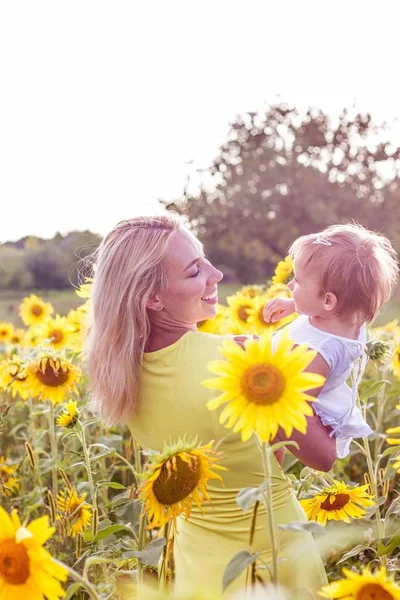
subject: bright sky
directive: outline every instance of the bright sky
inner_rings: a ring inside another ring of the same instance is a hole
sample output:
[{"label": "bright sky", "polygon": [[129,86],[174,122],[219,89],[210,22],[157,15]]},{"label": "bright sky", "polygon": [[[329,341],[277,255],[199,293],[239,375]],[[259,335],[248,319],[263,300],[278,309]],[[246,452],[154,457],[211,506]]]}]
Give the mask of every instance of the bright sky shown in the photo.
[{"label": "bright sky", "polygon": [[0,3],[0,201],[1,205],[0,242],[32,234],[45,237],[74,230],[88,229],[105,235],[119,220],[143,213],[157,213],[157,197],[169,199],[181,195],[188,171],[208,166],[225,140],[229,122],[240,112],[262,108],[264,102],[273,102],[278,95],[297,106],[311,104],[333,113],[357,99],[360,109],[369,110],[377,121],[400,117],[398,82],[398,31],[400,4],[397,0],[268,1],[202,0],[169,1],[101,0],[22,0]]}]

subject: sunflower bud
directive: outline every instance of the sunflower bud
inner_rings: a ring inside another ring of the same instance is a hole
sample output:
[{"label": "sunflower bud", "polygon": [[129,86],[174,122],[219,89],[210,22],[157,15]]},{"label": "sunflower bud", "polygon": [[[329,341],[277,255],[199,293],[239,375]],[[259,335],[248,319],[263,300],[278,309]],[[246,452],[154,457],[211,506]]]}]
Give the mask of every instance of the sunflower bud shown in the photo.
[{"label": "sunflower bud", "polygon": [[385,362],[385,359],[387,359],[390,348],[388,343],[384,341],[380,340],[372,340],[366,343],[366,353],[369,359],[374,362],[381,364]]}]

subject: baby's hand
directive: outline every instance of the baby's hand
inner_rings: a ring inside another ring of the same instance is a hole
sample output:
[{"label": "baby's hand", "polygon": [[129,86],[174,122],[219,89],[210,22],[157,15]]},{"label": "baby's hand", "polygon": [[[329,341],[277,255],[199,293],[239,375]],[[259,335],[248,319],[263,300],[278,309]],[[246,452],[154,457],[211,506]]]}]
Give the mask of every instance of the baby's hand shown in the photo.
[{"label": "baby's hand", "polygon": [[265,305],[263,309],[263,318],[266,323],[275,322],[295,312],[295,305],[293,299],[283,298],[274,298]]}]

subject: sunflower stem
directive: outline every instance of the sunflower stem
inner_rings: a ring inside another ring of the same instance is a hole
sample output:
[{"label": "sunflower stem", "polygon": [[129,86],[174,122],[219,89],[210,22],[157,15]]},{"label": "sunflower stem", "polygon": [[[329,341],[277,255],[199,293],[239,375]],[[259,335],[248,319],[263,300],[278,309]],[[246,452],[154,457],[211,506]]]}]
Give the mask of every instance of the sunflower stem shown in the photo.
[{"label": "sunflower stem", "polygon": [[[80,431],[78,434],[83,450],[85,467],[87,472],[89,486],[90,490],[91,498],[93,509],[98,511],[97,496],[94,484],[92,471],[91,470],[90,458],[86,440],[85,430],[82,422],[78,420]],[[107,578],[107,569],[106,565],[102,563],[101,566],[103,573],[104,577]],[[102,553],[104,553],[104,544],[102,539],[98,543],[99,548]]]},{"label": "sunflower stem", "polygon": [[52,462],[52,492],[54,497],[56,498],[58,493],[58,487],[57,464],[57,443],[55,425],[55,415],[53,402],[49,401],[50,406],[49,411],[49,431],[50,443]]},{"label": "sunflower stem", "polygon": [[[371,492],[374,497],[377,504],[375,515],[376,525],[377,529],[378,543],[382,543],[382,539],[384,536],[384,534],[381,517],[380,507],[378,503],[378,491],[375,471],[372,459],[369,443],[367,438],[363,438],[364,447],[365,451],[368,470],[370,481]],[[386,569],[387,561],[387,557],[384,553],[380,558],[383,565]]]},{"label": "sunflower stem", "polygon": [[87,592],[93,600],[102,600],[92,585],[88,580],[83,577],[73,569],[63,562],[56,559],[52,557],[53,562],[63,567],[68,571],[69,575],[81,585]]},{"label": "sunflower stem", "polygon": [[[139,484],[138,476],[142,471],[141,459],[140,450],[140,446],[136,440],[133,440],[134,445],[135,473],[135,477],[136,487],[138,490]],[[139,527],[138,539],[137,544],[139,552],[143,550],[144,543],[145,523],[146,518],[145,515],[144,505],[143,505],[140,518]],[[137,577],[138,583],[140,586],[143,582],[143,564],[139,559],[137,566]]]},{"label": "sunflower stem", "polygon": [[168,567],[168,550],[169,528],[170,522],[167,522],[164,526],[164,535],[166,542],[165,546],[163,548],[162,557],[162,561],[160,569],[160,578],[159,576],[160,589],[163,593],[167,591]]},{"label": "sunflower stem", "polygon": [[[253,545],[255,532],[257,515],[260,502],[257,500],[254,505],[251,524],[249,540],[249,552],[252,553],[252,547]],[[251,588],[254,588],[256,581],[256,566],[255,562],[250,565],[251,581]],[[246,577],[245,592],[247,591],[248,575],[249,568],[248,566]]]},{"label": "sunflower stem", "polygon": [[274,522],[271,481],[271,451],[267,443],[261,441],[261,450],[263,467],[264,473],[266,506],[268,518],[268,525],[270,537],[272,560],[271,582],[275,585],[278,581],[278,554],[277,541]]}]

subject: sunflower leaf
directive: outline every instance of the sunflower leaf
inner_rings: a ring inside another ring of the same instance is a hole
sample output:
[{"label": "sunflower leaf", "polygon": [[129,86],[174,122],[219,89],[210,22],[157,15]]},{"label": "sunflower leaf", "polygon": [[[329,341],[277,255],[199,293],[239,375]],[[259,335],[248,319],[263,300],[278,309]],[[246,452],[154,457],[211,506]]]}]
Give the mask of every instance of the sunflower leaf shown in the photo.
[{"label": "sunflower leaf", "polygon": [[257,487],[247,487],[240,490],[236,497],[236,501],[239,506],[243,512],[249,511],[252,506],[258,501],[264,502],[265,498],[265,485]]},{"label": "sunflower leaf", "polygon": [[292,446],[297,447],[295,448],[299,449],[299,446],[297,442],[293,441],[283,441],[275,443],[271,447],[270,445],[270,450],[274,452],[278,450],[283,447]]},{"label": "sunflower leaf", "polygon": [[284,525],[278,524],[279,528],[285,531],[303,532],[318,533],[326,533],[325,527],[318,523],[313,521],[306,522],[300,521],[293,521]]},{"label": "sunflower leaf", "polygon": [[337,562],[337,564],[344,563],[347,559],[357,555],[361,552],[368,548],[368,544],[359,544],[355,546],[350,550],[344,554],[342,556]]},{"label": "sunflower leaf", "polygon": [[69,600],[75,596],[76,592],[83,586],[79,583],[72,583],[67,589],[64,598],[64,600]]},{"label": "sunflower leaf", "polygon": [[260,552],[253,554],[245,550],[240,551],[231,559],[226,568],[223,577],[223,591],[236,579],[237,579],[244,570],[246,568],[257,560],[261,553]]},{"label": "sunflower leaf", "polygon": [[382,387],[383,385],[387,384],[391,385],[391,382],[387,380],[381,380],[373,384],[362,393],[359,398],[361,402],[365,402],[370,398],[376,395]]},{"label": "sunflower leaf", "polygon": [[131,557],[135,557],[139,559],[143,564],[156,567],[157,565],[164,547],[166,544],[166,539],[162,537],[151,541],[142,551],[129,551],[123,554],[125,558]]}]

